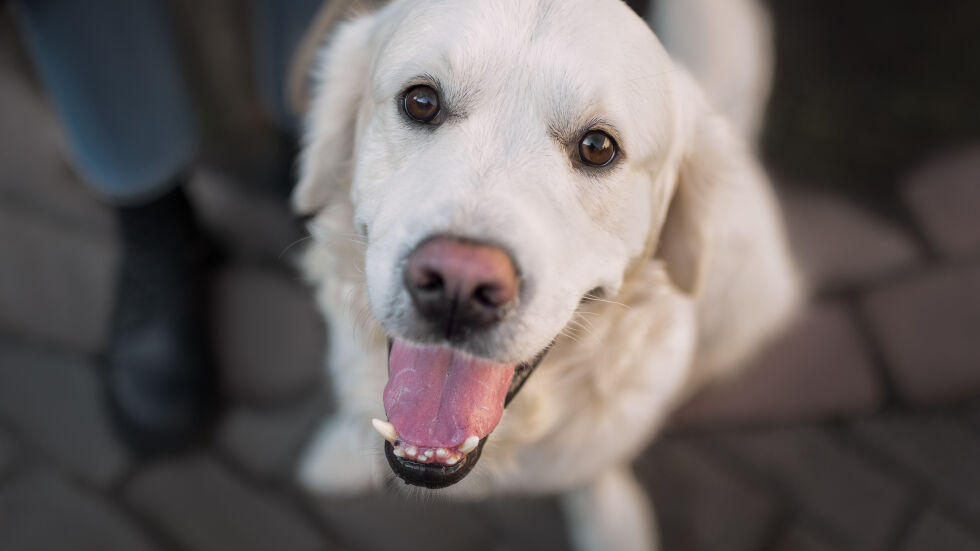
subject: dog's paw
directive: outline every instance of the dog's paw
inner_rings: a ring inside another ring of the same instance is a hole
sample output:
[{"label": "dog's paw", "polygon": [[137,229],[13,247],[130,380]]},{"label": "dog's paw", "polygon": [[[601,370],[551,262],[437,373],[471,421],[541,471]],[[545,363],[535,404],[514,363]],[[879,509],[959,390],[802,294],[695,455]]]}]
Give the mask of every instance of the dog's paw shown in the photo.
[{"label": "dog's paw", "polygon": [[566,492],[561,499],[573,547],[578,551],[602,551],[613,549],[624,551],[655,551],[659,550],[655,514],[644,491],[627,466],[603,472],[590,484],[579,489]]},{"label": "dog's paw", "polygon": [[381,487],[384,471],[383,442],[371,428],[370,421],[351,415],[338,415],[326,419],[315,432],[300,460],[298,476],[300,485],[312,492],[336,495],[348,495],[366,492]]}]

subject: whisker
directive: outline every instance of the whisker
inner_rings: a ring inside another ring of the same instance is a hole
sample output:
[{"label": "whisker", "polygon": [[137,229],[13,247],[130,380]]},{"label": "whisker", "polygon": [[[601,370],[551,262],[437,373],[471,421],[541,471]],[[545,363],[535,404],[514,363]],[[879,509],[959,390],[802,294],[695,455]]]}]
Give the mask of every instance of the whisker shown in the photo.
[{"label": "whisker", "polygon": [[346,232],[333,230],[319,223],[314,221],[307,224],[307,229],[316,237],[324,240],[333,239],[342,239],[354,243],[365,246],[369,244],[365,237],[357,233]]},{"label": "whisker", "polygon": [[584,333],[583,337],[584,336],[588,336],[591,332],[591,328],[586,326],[579,322],[573,319],[569,321],[569,324]]},{"label": "whisker", "polygon": [[593,312],[582,310],[577,310],[574,315],[591,316],[601,316],[601,313],[597,312]]},{"label": "whisker", "polygon": [[574,342],[574,343],[581,344],[582,340],[566,328],[564,328],[558,333],[562,336]]},{"label": "whisker", "polygon": [[582,323],[587,320],[583,320],[583,322],[579,322],[571,319],[570,323],[575,323],[573,324],[587,336],[591,334],[593,330],[592,324],[586,323]]},{"label": "whisker", "polygon": [[581,317],[581,321],[586,323],[591,324],[595,317],[600,314],[594,312],[576,311],[573,317]]},{"label": "whisker", "polygon": [[281,260],[285,254],[289,252],[289,250],[298,245],[315,237],[311,235],[309,235],[299,239],[288,245],[278,254],[277,260]]},{"label": "whisker", "polygon": [[601,298],[597,296],[589,294],[583,295],[587,300],[610,304],[622,307],[626,309],[632,309],[629,305],[619,302]]}]

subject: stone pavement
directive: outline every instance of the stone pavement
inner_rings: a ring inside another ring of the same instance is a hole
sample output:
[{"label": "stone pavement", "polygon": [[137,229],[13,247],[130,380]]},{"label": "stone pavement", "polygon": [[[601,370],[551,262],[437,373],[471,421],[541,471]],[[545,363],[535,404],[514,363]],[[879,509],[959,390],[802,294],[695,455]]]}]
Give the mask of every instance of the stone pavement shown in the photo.
[{"label": "stone pavement", "polygon": [[[202,168],[194,176],[193,193],[211,228],[238,260],[215,277],[215,334],[230,407],[210,441],[179,457],[148,461],[132,457],[117,443],[105,423],[98,385],[118,254],[109,213],[85,191],[61,159],[59,131],[40,94],[8,52],[0,51],[0,378],[0,551],[117,550],[206,551],[447,549],[568,549],[554,499],[501,499],[481,504],[416,503],[394,495],[323,501],[308,499],[292,482],[292,467],[305,436],[329,408],[319,375],[324,331],[306,289],[287,265],[301,234],[283,207]],[[911,220],[888,220],[832,195],[792,188],[782,190],[794,244],[817,297],[794,326],[739,377],[703,391],[680,411],[669,429],[636,463],[636,471],[655,499],[666,551],[717,551],[961,551],[980,550],[980,294],[980,148],[974,144],[916,164],[901,185]]]}]

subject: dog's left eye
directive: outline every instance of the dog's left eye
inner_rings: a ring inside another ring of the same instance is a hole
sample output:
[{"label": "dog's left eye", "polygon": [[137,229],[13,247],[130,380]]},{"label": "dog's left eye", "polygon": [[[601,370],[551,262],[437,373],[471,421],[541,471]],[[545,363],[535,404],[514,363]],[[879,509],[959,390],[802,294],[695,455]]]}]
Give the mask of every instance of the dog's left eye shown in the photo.
[{"label": "dog's left eye", "polygon": [[424,85],[420,85],[412,88],[406,92],[403,101],[403,109],[406,115],[418,122],[425,123],[432,123],[438,116],[441,109],[439,95],[433,88]]},{"label": "dog's left eye", "polygon": [[609,165],[615,158],[617,153],[617,147],[614,139],[603,131],[594,130],[585,134],[582,138],[579,144],[579,155],[584,164],[594,167],[601,167]]}]

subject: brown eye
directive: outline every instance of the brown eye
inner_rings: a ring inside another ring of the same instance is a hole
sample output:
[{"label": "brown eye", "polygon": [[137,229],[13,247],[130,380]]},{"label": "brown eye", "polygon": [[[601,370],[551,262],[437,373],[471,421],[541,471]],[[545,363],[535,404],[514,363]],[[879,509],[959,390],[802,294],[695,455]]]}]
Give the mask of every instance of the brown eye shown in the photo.
[{"label": "brown eye", "polygon": [[406,114],[411,118],[419,122],[426,123],[432,122],[438,115],[440,111],[440,103],[438,94],[432,87],[421,85],[412,88],[406,93],[403,103],[403,108]]},{"label": "brown eye", "polygon": [[579,145],[579,152],[582,162],[588,165],[598,167],[605,166],[612,162],[616,155],[616,145],[612,138],[606,133],[599,131],[591,131],[584,135]]}]

